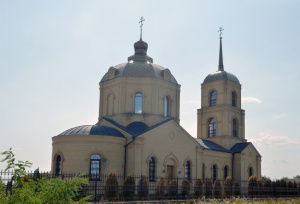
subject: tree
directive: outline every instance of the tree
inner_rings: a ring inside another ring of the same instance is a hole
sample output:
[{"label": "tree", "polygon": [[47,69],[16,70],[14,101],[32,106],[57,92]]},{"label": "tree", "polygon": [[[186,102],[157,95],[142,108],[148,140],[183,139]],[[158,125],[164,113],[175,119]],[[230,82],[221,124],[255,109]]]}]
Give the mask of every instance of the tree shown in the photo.
[{"label": "tree", "polygon": [[258,197],[262,197],[263,195],[263,183],[261,178],[257,178],[257,190],[256,194]]},{"label": "tree", "polygon": [[134,200],[135,190],[135,181],[133,176],[131,175],[127,175],[123,183],[122,198],[126,201]]},{"label": "tree", "polygon": [[115,170],[112,170],[108,176],[105,183],[104,192],[105,197],[108,198],[109,201],[113,201],[117,199],[118,197],[118,191],[119,183],[117,175]]},{"label": "tree", "polygon": [[294,179],[300,179],[300,175],[297,175],[292,178]]},{"label": "tree", "polygon": [[157,180],[155,191],[155,196],[157,200],[159,200],[164,199],[166,191],[166,184],[164,176],[162,175],[158,181]]},{"label": "tree", "polygon": [[218,199],[222,198],[222,188],[221,183],[219,178],[217,178],[214,184],[213,192],[214,198]]},{"label": "tree", "polygon": [[185,178],[182,182],[181,190],[181,194],[183,199],[188,198],[188,197],[190,193],[190,182],[186,179]]},{"label": "tree", "polygon": [[257,178],[256,176],[252,176],[250,178],[249,176],[248,185],[247,193],[248,197],[252,198],[256,196],[258,184],[257,186]]},{"label": "tree", "polygon": [[168,194],[171,199],[174,199],[178,194],[177,183],[175,179],[173,179],[169,181],[168,188]]},{"label": "tree", "polygon": [[147,200],[149,196],[149,185],[146,175],[141,175],[141,179],[139,181],[138,192],[138,196],[139,200]]},{"label": "tree", "polygon": [[223,185],[224,189],[223,193],[225,198],[230,198],[232,195],[232,180],[230,176],[227,176],[226,180],[225,180]]},{"label": "tree", "polygon": [[206,178],[208,179],[205,179],[204,186],[204,192],[205,198],[212,198],[212,192],[213,188],[212,181],[210,178]]},{"label": "tree", "polygon": [[201,198],[203,195],[203,184],[200,178],[197,178],[194,184],[194,194],[195,198]]},{"label": "tree", "polygon": [[233,195],[236,197],[241,195],[240,183],[236,181],[235,181],[233,185]]}]

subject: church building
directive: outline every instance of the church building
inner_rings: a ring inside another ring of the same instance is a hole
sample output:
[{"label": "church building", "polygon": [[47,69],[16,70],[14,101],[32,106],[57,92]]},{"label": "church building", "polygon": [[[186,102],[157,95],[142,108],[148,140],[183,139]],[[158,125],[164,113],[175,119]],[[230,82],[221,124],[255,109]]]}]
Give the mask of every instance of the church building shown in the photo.
[{"label": "church building", "polygon": [[210,178],[214,180],[219,177],[222,181],[228,176],[240,181],[248,180],[249,176],[254,175],[261,177],[261,156],[252,143],[248,142],[245,138],[245,112],[241,107],[241,84],[237,77],[223,69],[222,37],[220,37],[219,65],[217,70],[206,77],[201,85],[201,108],[197,110],[197,138],[192,137],[180,124],[180,85],[172,74],[170,70],[154,63],[152,58],[147,55],[148,44],[141,39],[134,44],[135,54],[128,57],[127,62],[110,67],[99,83],[100,88],[99,117],[95,125],[84,125],[71,128],[52,138],[52,160],[51,171],[58,175],[65,172],[85,172],[92,175],[109,174],[111,170],[115,170],[120,175],[139,175],[144,174],[149,178],[149,182],[155,182],[162,174],[166,178],[176,177],[195,178]]}]

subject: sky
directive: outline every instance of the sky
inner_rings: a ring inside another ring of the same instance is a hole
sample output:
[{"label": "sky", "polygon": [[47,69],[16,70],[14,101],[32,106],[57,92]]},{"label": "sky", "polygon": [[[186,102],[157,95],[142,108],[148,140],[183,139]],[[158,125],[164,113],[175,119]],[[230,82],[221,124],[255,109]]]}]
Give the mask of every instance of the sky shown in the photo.
[{"label": "sky", "polygon": [[[218,62],[219,36],[217,31],[221,25],[224,29],[223,34],[223,57],[225,70],[237,76],[242,85],[242,107],[245,111],[246,131],[246,139],[253,143],[262,156],[262,174],[271,178],[292,177],[300,174],[300,141],[298,129],[300,110],[297,104],[300,100],[299,62],[300,56],[300,1],[296,0],[275,1],[245,0],[191,0],[187,1],[171,0],[132,0],[128,1],[106,0],[32,1],[13,0],[0,2],[0,95],[0,153],[12,147],[17,159],[31,161],[33,170],[39,167],[43,171],[49,171],[51,165],[52,137],[70,128],[81,125],[95,124],[98,120],[99,82],[110,67],[127,61],[127,57],[134,53],[133,45],[139,38],[139,20],[142,15],[145,19],[143,30],[143,40],[148,43],[148,55],[152,57],[155,63],[169,69],[181,86],[180,123],[192,136],[196,137],[197,110],[201,107],[201,84],[207,75],[217,70]],[[6,165],[0,162],[0,169],[4,169]]]}]

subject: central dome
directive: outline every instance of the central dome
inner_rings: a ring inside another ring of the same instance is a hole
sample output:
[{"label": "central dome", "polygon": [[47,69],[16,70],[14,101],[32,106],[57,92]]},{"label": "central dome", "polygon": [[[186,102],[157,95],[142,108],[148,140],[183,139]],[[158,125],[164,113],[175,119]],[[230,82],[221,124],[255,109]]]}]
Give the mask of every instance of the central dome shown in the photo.
[{"label": "central dome", "polygon": [[178,84],[175,78],[170,72],[170,70],[163,67],[159,65],[153,63],[153,59],[147,55],[148,44],[145,42],[141,40],[140,40],[135,43],[134,44],[135,54],[129,57],[128,58],[128,62],[127,62],[111,67],[101,80],[101,82],[104,82],[115,78],[122,77],[137,77],[154,78],[158,78],[164,80],[169,81],[173,83]]}]

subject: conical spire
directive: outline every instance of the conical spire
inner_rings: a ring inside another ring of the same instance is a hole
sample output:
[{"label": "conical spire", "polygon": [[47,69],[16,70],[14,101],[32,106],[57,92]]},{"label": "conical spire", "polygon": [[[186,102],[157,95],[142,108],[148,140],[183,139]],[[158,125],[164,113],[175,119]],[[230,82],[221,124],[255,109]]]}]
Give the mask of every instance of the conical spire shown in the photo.
[{"label": "conical spire", "polygon": [[219,62],[218,71],[224,71],[223,59],[222,48],[222,38],[221,34],[222,36],[222,31],[224,30],[221,26],[218,31],[220,35],[220,43],[219,58]]},{"label": "conical spire", "polygon": [[219,58],[219,63],[218,70],[220,71],[224,71],[223,59],[222,48],[222,37],[220,37],[220,43]]}]

